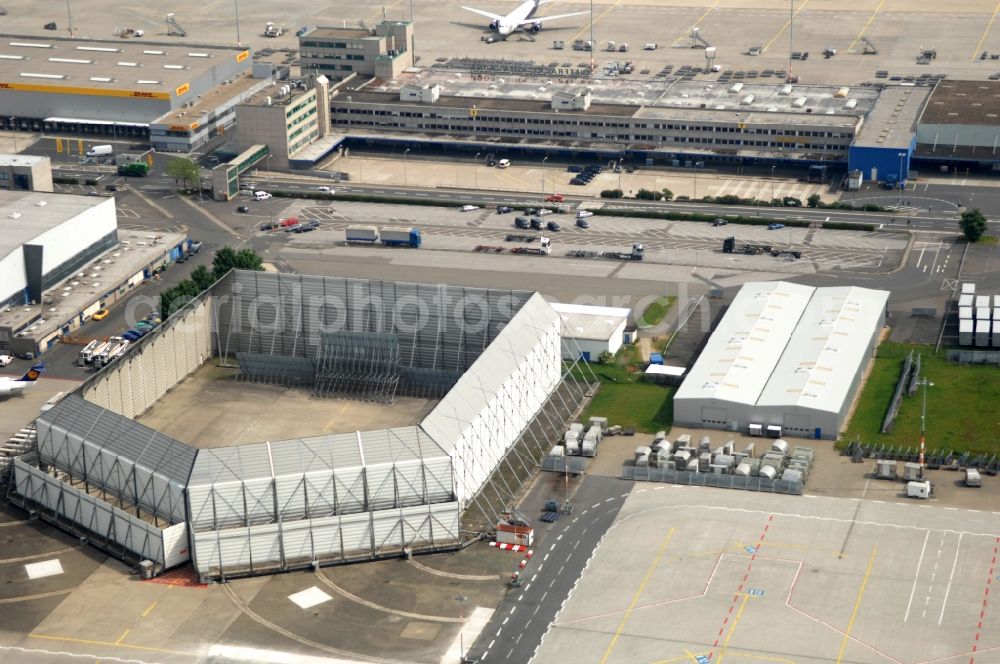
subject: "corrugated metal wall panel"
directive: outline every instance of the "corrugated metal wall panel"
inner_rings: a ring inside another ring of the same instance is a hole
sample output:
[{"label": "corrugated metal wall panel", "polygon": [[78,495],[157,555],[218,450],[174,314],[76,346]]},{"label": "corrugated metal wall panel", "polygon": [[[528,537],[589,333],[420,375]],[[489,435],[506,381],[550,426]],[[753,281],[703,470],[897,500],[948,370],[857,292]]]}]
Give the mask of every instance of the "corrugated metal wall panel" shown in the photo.
[{"label": "corrugated metal wall panel", "polygon": [[328,518],[315,519],[311,520],[311,529],[313,546],[318,560],[330,560],[342,558],[343,554],[341,543],[340,517],[326,517]]},{"label": "corrugated metal wall panel", "polygon": [[359,512],[365,509],[366,500],[363,468],[337,468],[335,472],[335,488],[338,504],[338,508],[341,514],[346,514]]},{"label": "corrugated metal wall panel", "polygon": [[273,484],[272,479],[252,479],[243,482],[246,523],[252,526],[258,524],[268,524],[277,520],[274,501]]},{"label": "corrugated metal wall panel", "polygon": [[386,555],[390,553],[401,552],[406,544],[404,537],[404,530],[399,509],[375,511],[372,516],[372,524],[375,547],[374,551],[376,555]]},{"label": "corrugated metal wall panel", "polygon": [[368,492],[368,510],[379,510],[388,509],[396,506],[396,491],[393,464],[368,464],[366,469]]},{"label": "corrugated metal wall panel", "polygon": [[255,568],[262,566],[272,567],[282,562],[279,529],[277,523],[250,527],[250,548],[252,559],[252,563]]},{"label": "corrugated metal wall panel", "polygon": [[337,514],[337,497],[334,487],[334,474],[332,470],[307,473],[303,477],[306,492],[308,496],[308,506],[310,518],[318,518]]},{"label": "corrugated metal wall panel", "polygon": [[399,506],[406,506],[422,504],[425,502],[426,494],[424,478],[424,465],[420,460],[398,462],[394,465],[398,502]]},{"label": "corrugated metal wall panel", "polygon": [[190,558],[190,554],[188,538],[187,524],[183,523],[179,523],[162,529],[164,557],[164,567],[169,568],[186,563]]},{"label": "corrugated metal wall panel", "polygon": [[341,526],[344,555],[349,556],[364,554],[370,554],[372,550],[372,532],[368,513],[343,515],[341,519]]},{"label": "corrugated metal wall panel", "polygon": [[307,485],[304,476],[283,476],[275,479],[275,484],[277,495],[277,509],[283,520],[291,521],[305,518],[306,512]]}]

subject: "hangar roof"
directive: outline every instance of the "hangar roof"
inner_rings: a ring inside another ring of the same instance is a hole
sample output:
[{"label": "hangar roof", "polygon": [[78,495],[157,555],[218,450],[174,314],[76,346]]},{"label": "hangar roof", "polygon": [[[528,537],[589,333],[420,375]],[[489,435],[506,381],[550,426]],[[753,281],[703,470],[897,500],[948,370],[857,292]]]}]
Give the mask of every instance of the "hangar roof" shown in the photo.
[{"label": "hangar roof", "polygon": [[540,335],[558,322],[558,315],[537,291],[523,305],[489,345],[421,423],[422,428],[443,445],[453,445],[461,440],[464,433],[480,415],[494,396],[517,369],[522,360],[535,346]]},{"label": "hangar roof", "polygon": [[920,124],[944,124],[1000,126],[1000,81],[961,81],[943,80],[934,88],[919,120]]},{"label": "hangar roof", "polygon": [[785,282],[750,282],[743,286],[676,394],[675,399],[717,399],[739,404],[763,406],[784,406],[795,405],[834,412],[839,411],[852,385],[858,365],[864,360],[873,331],[880,320],[889,296],[889,292],[855,287],[816,288]]},{"label": "hangar roof", "polygon": [[879,323],[889,296],[889,292],[855,287],[818,288],[813,295],[757,403],[760,407],[793,404],[837,413],[850,391],[857,367],[865,358],[872,331]]},{"label": "hangar roof", "polygon": [[199,76],[226,58],[247,59],[249,52],[248,48],[175,42],[78,39],[0,34],[0,81],[11,84],[82,88],[110,91],[115,90],[158,92],[168,94]]},{"label": "hangar roof", "polygon": [[39,236],[92,208],[105,204],[115,205],[109,199],[59,193],[6,190],[0,190],[0,259],[15,251],[19,251],[22,245],[29,243]]},{"label": "hangar roof", "polygon": [[615,333],[627,320],[630,313],[630,309],[622,308],[556,303],[551,303],[552,308],[559,314],[563,324],[563,336],[579,339],[606,341],[610,339]]},{"label": "hangar roof", "polygon": [[742,287],[674,398],[712,398],[750,405],[756,404],[798,323],[815,289],[811,287],[787,282],[749,282]]}]

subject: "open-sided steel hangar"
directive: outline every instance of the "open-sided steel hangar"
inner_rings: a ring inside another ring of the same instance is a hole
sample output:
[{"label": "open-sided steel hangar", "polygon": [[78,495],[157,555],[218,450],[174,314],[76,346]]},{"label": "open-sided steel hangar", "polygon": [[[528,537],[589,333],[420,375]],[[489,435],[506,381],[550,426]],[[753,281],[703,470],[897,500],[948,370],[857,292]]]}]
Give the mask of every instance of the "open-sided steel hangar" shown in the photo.
[{"label": "open-sided steel hangar", "polygon": [[[559,317],[538,293],[253,272],[232,272],[134,346],[125,356],[37,419],[38,450],[15,461],[12,500],[48,520],[131,562],[151,560],[154,573],[191,560],[199,576],[218,578],[401,555],[407,551],[450,549],[497,519],[547,447],[583,406],[591,388],[562,367]],[[418,425],[210,449],[195,449],[132,420],[212,356],[228,366],[240,365],[245,379],[313,387],[313,393],[385,401],[393,394],[437,394],[441,400]]]},{"label": "open-sided steel hangar", "polygon": [[835,439],[844,425],[853,400],[882,329],[889,292],[855,287],[834,287],[818,288],[781,281],[747,283],[742,287],[674,397],[674,419],[680,425],[726,429],[747,433],[752,424],[780,426],[784,435]]}]

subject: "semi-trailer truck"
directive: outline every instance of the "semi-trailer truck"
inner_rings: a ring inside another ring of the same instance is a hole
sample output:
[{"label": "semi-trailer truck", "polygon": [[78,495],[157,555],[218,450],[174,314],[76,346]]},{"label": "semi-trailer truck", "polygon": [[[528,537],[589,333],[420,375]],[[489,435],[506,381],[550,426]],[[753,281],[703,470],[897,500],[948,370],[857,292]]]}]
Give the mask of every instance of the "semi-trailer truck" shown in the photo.
[{"label": "semi-trailer truck", "polygon": [[407,246],[415,248],[419,248],[422,242],[421,233],[418,228],[396,227],[382,227],[379,232],[380,238],[382,243],[388,246]]},{"label": "semi-trailer truck", "polygon": [[149,172],[149,165],[144,162],[137,161],[124,164],[120,164],[117,169],[117,174],[120,176],[143,177],[147,176]]}]

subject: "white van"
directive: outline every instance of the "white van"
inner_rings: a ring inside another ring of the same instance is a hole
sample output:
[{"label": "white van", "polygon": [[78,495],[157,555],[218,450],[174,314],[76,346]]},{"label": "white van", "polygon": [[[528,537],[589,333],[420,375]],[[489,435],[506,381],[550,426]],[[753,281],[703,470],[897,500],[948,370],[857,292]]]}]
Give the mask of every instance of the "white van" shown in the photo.
[{"label": "white van", "polygon": [[94,146],[86,152],[86,156],[91,157],[105,156],[109,156],[113,154],[113,147],[110,145],[97,145]]},{"label": "white van", "polygon": [[260,201],[269,199],[273,196],[271,194],[265,191],[255,191],[254,194],[254,200]]},{"label": "white van", "polygon": [[508,168],[510,165],[510,160],[505,158],[504,159],[500,159],[497,164],[497,168],[503,169]]}]

